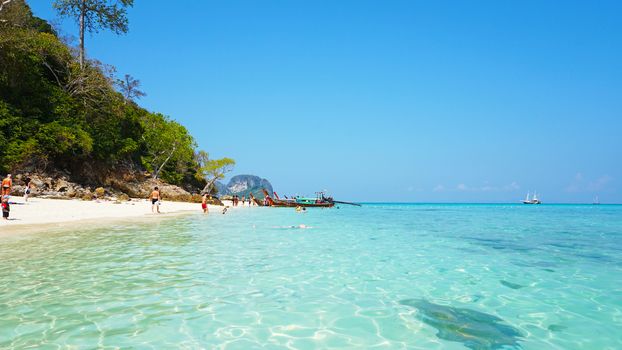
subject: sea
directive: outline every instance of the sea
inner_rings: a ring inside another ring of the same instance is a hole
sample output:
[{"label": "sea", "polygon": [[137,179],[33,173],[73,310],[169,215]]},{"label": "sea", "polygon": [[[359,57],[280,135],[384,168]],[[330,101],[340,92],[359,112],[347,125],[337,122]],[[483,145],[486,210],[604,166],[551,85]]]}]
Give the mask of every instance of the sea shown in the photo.
[{"label": "sea", "polygon": [[301,214],[290,208],[243,208],[205,215],[201,213],[97,226],[82,224],[32,233],[0,235],[0,349],[474,349],[622,349],[622,205],[424,204],[368,203],[361,207],[345,206],[329,209],[310,209]]}]

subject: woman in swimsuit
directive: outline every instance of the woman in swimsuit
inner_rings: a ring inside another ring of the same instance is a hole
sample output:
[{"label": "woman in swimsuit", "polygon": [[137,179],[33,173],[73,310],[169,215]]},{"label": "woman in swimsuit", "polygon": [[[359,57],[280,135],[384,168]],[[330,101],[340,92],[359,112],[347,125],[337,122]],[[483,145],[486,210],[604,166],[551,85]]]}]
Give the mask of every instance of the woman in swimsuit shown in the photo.
[{"label": "woman in swimsuit", "polygon": [[24,194],[24,202],[28,202],[28,198],[31,192],[31,179],[27,178],[26,180],[26,184]]},{"label": "woman in swimsuit", "polygon": [[1,195],[3,196],[8,195],[6,196],[10,195],[12,184],[11,174],[7,174],[7,176],[6,178],[2,180],[2,191]]}]

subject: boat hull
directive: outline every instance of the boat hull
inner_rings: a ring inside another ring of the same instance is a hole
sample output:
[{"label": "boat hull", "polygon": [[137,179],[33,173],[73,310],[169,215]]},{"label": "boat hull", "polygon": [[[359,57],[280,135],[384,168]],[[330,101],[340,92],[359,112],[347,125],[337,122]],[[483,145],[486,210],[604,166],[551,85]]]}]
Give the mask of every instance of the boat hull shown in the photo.
[{"label": "boat hull", "polygon": [[335,206],[333,205],[335,204],[331,202],[309,203],[299,203],[291,201],[273,200],[274,203],[270,206],[277,207],[322,207],[326,208]]}]

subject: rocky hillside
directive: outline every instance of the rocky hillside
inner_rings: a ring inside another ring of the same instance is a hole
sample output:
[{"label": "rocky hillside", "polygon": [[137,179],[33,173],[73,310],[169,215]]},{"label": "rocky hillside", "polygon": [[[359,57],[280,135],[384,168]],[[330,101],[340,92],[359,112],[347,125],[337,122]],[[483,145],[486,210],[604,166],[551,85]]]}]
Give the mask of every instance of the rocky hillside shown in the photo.
[{"label": "rocky hillside", "polygon": [[23,196],[27,179],[31,179],[31,196],[60,199],[74,199],[91,200],[95,199],[118,200],[128,200],[132,198],[147,198],[155,186],[158,186],[164,200],[192,202],[201,202],[201,197],[197,192],[191,193],[178,186],[169,184],[162,181],[149,178],[140,178],[128,176],[124,178],[108,178],[97,185],[73,182],[68,174],[58,172],[53,174],[28,173],[18,174],[14,177],[14,184],[12,194],[16,196]]},{"label": "rocky hillside", "polygon": [[256,197],[260,198],[264,197],[262,190],[265,188],[271,194],[273,190],[271,183],[266,179],[253,175],[237,175],[232,177],[226,185],[220,182],[215,183],[217,188],[219,196],[235,195],[242,196],[248,196],[250,192]]}]

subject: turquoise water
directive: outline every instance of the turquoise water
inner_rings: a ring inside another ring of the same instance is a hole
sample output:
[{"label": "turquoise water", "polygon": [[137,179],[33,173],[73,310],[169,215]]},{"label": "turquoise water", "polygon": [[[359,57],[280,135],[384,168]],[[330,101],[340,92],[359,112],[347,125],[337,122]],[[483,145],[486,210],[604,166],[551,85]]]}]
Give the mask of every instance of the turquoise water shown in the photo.
[{"label": "turquoise water", "polygon": [[[300,214],[291,209],[232,210],[225,214],[195,215],[137,224],[120,224],[104,229],[82,229],[0,237],[0,349],[47,348],[221,348],[230,349],[277,348],[498,349],[622,349],[622,206],[543,205],[539,206],[504,205],[370,204],[361,208],[319,209]],[[309,228],[290,228],[302,224]]]}]

